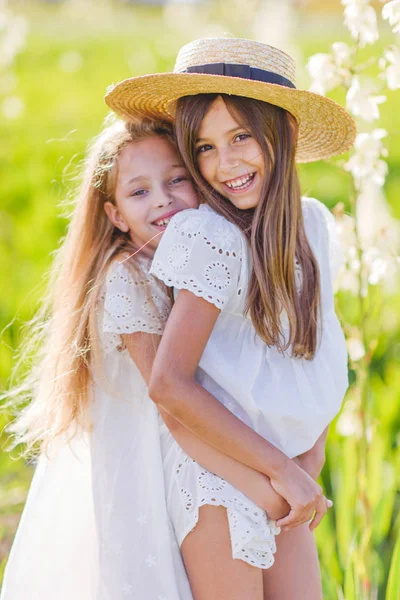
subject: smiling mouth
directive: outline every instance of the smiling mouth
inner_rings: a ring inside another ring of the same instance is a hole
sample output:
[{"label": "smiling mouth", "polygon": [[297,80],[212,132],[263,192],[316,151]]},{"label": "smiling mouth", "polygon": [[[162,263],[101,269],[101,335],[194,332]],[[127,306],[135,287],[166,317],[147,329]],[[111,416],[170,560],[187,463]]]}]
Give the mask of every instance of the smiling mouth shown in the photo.
[{"label": "smiling mouth", "polygon": [[250,186],[253,181],[255,176],[255,172],[244,176],[243,176],[223,182],[230,190],[235,191],[242,191],[246,189]]},{"label": "smiling mouth", "polygon": [[170,218],[161,219],[153,222],[153,224],[157,226],[158,227],[165,227],[167,226],[169,222],[172,217],[168,217]]},{"label": "smiling mouth", "polygon": [[171,212],[166,214],[160,218],[152,222],[152,225],[154,225],[157,227],[165,228],[168,224],[174,215],[178,212],[180,212],[179,210],[175,210]]}]

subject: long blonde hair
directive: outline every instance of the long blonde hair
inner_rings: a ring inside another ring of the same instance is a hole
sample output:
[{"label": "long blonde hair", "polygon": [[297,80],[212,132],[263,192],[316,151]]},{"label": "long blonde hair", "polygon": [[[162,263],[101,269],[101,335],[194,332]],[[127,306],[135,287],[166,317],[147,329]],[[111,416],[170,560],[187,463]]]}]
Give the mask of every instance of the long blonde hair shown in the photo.
[{"label": "long blonde hair", "polygon": [[[67,233],[57,253],[51,269],[47,294],[38,313],[29,325],[30,337],[21,357],[34,356],[32,364],[20,384],[6,394],[5,407],[17,415],[7,428],[12,435],[12,448],[21,443],[25,444],[25,456],[47,449],[50,442],[64,433],[69,440],[79,431],[90,428],[89,413],[91,373],[91,360],[98,343],[96,310],[100,292],[106,271],[113,259],[122,253],[135,251],[128,233],[122,232],[112,225],[104,210],[104,202],[115,202],[114,194],[118,175],[118,158],[125,145],[153,136],[165,137],[174,143],[171,124],[145,120],[136,124],[117,121],[107,125],[90,146],[84,165],[81,185],[75,201]],[[130,259],[130,268],[135,269],[134,260]]]},{"label": "long blonde hair", "polygon": [[[320,277],[318,265],[305,234],[301,205],[300,187],[295,163],[296,133],[297,129],[295,119],[284,109],[265,102],[243,97],[221,95],[227,108],[238,121],[248,126],[253,136],[261,146],[266,162],[266,173],[260,200],[255,209],[240,210],[212,188],[201,175],[197,166],[196,141],[203,117],[219,94],[202,94],[180,98],[177,104],[175,130],[179,150],[189,171],[197,186],[200,193],[215,210],[239,227],[247,237],[252,254],[252,269],[247,300],[247,309],[258,335],[269,345],[274,345],[282,352],[292,346],[292,352],[294,356],[312,359],[316,352],[318,316],[320,308]],[[280,317],[282,309],[287,312],[289,324],[289,336],[285,339]],[[296,292],[296,261],[302,273],[302,285],[300,293]]]}]

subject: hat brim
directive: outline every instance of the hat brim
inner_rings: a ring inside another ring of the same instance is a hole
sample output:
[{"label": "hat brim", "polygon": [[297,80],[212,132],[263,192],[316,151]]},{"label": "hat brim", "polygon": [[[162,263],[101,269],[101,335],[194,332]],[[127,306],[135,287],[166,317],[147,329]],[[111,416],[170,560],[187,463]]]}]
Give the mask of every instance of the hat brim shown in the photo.
[{"label": "hat brim", "polygon": [[280,85],[228,76],[191,73],[161,73],[130,78],[116,84],[107,91],[105,102],[118,115],[129,120],[147,117],[160,118],[173,121],[176,101],[185,96],[208,93],[217,93],[248,97],[270,103],[284,108],[296,118],[299,128],[296,155],[297,162],[309,162],[327,158],[344,153],[352,146],[357,132],[354,121],[344,108],[332,100],[312,92],[285,87]]}]

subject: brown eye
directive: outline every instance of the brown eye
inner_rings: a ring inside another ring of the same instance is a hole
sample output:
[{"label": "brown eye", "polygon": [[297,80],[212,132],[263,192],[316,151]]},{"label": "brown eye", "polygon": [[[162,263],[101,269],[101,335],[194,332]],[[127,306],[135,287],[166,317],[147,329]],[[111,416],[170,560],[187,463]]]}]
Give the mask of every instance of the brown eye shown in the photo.
[{"label": "brown eye", "polygon": [[208,144],[205,144],[205,145],[198,147],[196,151],[198,153],[203,153],[207,151],[212,148],[212,146]]}]

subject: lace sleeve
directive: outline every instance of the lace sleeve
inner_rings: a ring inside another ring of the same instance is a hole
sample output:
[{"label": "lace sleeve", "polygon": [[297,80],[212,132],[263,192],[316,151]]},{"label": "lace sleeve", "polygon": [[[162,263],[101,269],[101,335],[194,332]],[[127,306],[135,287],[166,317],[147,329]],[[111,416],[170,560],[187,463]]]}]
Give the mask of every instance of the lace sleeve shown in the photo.
[{"label": "lace sleeve", "polygon": [[190,209],[182,211],[172,218],[161,240],[155,255],[150,272],[163,281],[166,285],[180,289],[185,289],[213,304],[221,310],[225,307],[232,296],[237,293],[242,259],[242,244],[239,231],[235,226],[213,211],[204,207],[203,210]]},{"label": "lace sleeve", "polygon": [[102,335],[105,348],[108,352],[121,346],[121,334],[127,334],[137,332],[142,332],[162,335],[171,307],[171,302],[165,289],[153,276],[141,269],[137,273],[118,261],[114,261],[106,275],[103,298]]},{"label": "lace sleeve", "polygon": [[323,237],[328,248],[330,271],[331,280],[333,285],[340,270],[345,261],[344,251],[341,243],[336,220],[334,216],[328,208],[321,202],[312,198],[307,198],[307,205],[315,207],[314,213],[318,214],[317,219],[323,223]]}]

